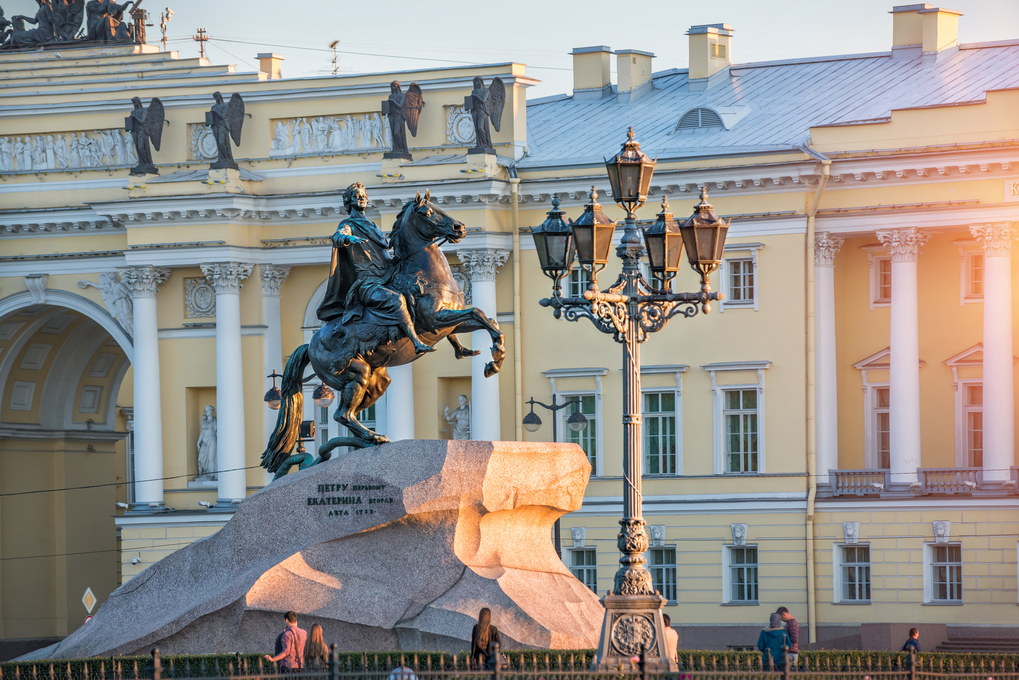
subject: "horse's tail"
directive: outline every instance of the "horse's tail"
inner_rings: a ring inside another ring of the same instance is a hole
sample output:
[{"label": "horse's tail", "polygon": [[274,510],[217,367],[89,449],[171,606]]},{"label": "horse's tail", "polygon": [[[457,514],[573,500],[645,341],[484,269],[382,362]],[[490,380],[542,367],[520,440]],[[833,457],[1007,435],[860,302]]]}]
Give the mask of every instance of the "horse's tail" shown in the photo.
[{"label": "horse's tail", "polygon": [[291,356],[285,367],[280,390],[282,397],[276,425],[261,458],[261,464],[267,471],[275,473],[290,455],[296,445],[303,416],[303,379],[304,371],[309,363],[308,349],[309,345],[305,344],[296,349]]}]

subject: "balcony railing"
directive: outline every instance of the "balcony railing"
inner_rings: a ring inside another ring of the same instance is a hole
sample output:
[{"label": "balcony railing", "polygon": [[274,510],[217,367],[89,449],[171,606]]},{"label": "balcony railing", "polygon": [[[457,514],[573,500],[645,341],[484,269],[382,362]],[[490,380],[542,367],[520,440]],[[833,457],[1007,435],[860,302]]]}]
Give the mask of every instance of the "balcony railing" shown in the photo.
[{"label": "balcony railing", "polygon": [[980,485],[982,468],[973,467],[957,468],[922,468],[917,470],[919,488],[917,492],[923,495],[934,494],[970,494]]},{"label": "balcony railing", "polygon": [[888,485],[888,470],[861,469],[857,470],[834,470],[829,473],[832,478],[832,496],[849,495],[855,495],[860,496],[880,494]]}]

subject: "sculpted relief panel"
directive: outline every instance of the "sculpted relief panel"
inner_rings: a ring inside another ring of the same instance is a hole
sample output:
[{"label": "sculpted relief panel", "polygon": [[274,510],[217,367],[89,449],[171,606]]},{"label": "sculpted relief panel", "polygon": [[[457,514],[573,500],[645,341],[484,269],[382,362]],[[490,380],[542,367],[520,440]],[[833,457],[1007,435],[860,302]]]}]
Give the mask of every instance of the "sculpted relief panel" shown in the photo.
[{"label": "sculpted relief panel", "polygon": [[335,153],[356,151],[383,150],[391,147],[391,132],[380,114],[375,113],[308,118],[302,117],[274,121],[274,133],[270,157]]},{"label": "sculpted relief panel", "polygon": [[107,129],[88,132],[0,137],[0,172],[20,172],[54,170],[69,170],[116,166],[132,166],[137,164],[137,156],[132,139],[127,131],[118,129]]},{"label": "sculpted relief panel", "polygon": [[446,138],[448,143],[466,146],[473,146],[476,141],[474,124],[469,111],[462,106],[446,106]]}]

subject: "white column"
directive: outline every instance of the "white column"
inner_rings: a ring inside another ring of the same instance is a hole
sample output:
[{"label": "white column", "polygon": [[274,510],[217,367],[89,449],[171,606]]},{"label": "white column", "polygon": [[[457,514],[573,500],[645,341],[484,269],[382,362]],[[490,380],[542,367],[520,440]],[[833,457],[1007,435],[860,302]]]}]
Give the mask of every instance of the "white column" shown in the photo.
[{"label": "white column", "polygon": [[[492,343],[489,334],[484,331],[476,331],[472,334],[471,349],[481,349],[481,354],[472,358],[471,363],[472,384],[471,391],[471,440],[501,441],[500,414],[499,373],[488,378],[484,377],[484,367],[492,359],[489,350]],[[497,313],[495,280],[497,269],[507,261],[510,251],[491,249],[458,250],[458,256],[471,281],[472,305],[482,310],[494,321]]]},{"label": "white column", "polygon": [[1002,482],[1011,478],[1010,467],[1015,464],[1014,447],[1014,403],[1011,256],[1012,243],[1019,235],[1019,231],[1010,223],[970,227],[972,234],[982,242],[984,252],[983,365],[983,480]]},{"label": "white column", "polygon": [[919,369],[917,261],[921,248],[931,237],[914,227],[876,232],[879,241],[887,247],[892,257],[892,285],[890,351],[890,463],[892,483],[909,484],[917,482],[917,469],[921,463],[921,435]]},{"label": "white column", "polygon": [[217,458],[219,503],[240,503],[246,496],[244,407],[243,372],[239,294],[242,281],[249,276],[253,268],[250,264],[232,262],[201,264],[202,270],[216,291],[216,322]]},{"label": "white column", "polygon": [[[263,322],[266,327],[263,346],[264,350],[263,372],[266,377],[275,372],[282,375],[283,369],[283,356],[281,330],[280,292],[282,284],[288,276],[291,268],[287,266],[279,266],[263,263],[260,267],[263,295]],[[268,441],[275,427],[278,412],[271,409],[263,402],[264,439],[263,445]],[[271,389],[273,382],[272,378],[266,378],[265,391]],[[266,483],[271,481],[273,474],[266,471]],[[277,379],[276,384],[278,388],[281,380]]]},{"label": "white column", "polygon": [[386,413],[386,429],[382,432],[389,436],[392,441],[415,439],[415,422],[413,371],[412,364],[388,367],[388,373],[392,381],[384,396]]},{"label": "white column", "polygon": [[838,422],[834,271],[834,258],[844,242],[844,238],[821,232],[815,236],[815,345],[816,367],[816,439],[818,483],[828,483],[829,471],[838,469]]},{"label": "white column", "polygon": [[133,366],[134,386],[134,420],[135,478],[134,501],[138,508],[163,506],[163,475],[160,379],[156,293],[158,285],[166,281],[170,274],[169,269],[144,266],[120,269],[121,279],[130,288],[133,302],[134,358]]}]

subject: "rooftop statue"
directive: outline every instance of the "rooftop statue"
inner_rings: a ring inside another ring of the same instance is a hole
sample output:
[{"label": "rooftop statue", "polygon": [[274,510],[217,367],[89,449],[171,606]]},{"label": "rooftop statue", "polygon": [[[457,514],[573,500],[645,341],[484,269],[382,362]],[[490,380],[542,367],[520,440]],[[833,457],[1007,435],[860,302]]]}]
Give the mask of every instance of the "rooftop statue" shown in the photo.
[{"label": "rooftop statue", "polygon": [[128,43],[135,42],[124,19],[124,14],[128,7],[136,7],[142,0],[119,4],[111,0],[89,0],[86,5],[86,10],[88,15],[87,26],[87,39],[91,41]]},{"label": "rooftop statue", "polygon": [[388,99],[382,103],[382,114],[387,116],[392,135],[392,150],[384,154],[384,158],[401,158],[410,160],[412,156],[409,152],[405,128],[409,128],[411,135],[416,137],[421,108],[423,107],[423,94],[417,83],[411,83],[407,92],[403,93],[399,81],[394,80],[391,84],[391,93]]},{"label": "rooftop statue", "polygon": [[[262,466],[280,478],[295,464],[303,469],[330,458],[332,450],[339,446],[362,448],[390,441],[384,434],[373,432],[358,422],[356,415],[373,404],[383,395],[390,382],[387,367],[409,364],[445,338],[451,344],[458,360],[481,353],[464,348],[455,334],[484,330],[492,337],[491,360],[484,369],[487,378],[499,371],[505,355],[504,338],[497,324],[478,309],[465,307],[463,293],[438,245],[442,242],[458,243],[466,234],[466,227],[443,212],[427,192],[404,204],[388,240],[364,214],[369,202],[364,186],[356,182],[343,193],[344,206],[348,214],[332,238],[333,252],[327,294],[317,314],[325,322],[308,343],[294,350],[285,368],[281,390],[283,398],[276,425],[262,458]],[[317,460],[307,453],[291,454],[298,440],[303,413],[303,383],[316,378],[303,378],[309,363],[317,379],[334,390],[340,399],[333,419],[347,427],[352,436],[334,438],[320,446]]]},{"label": "rooftop statue", "polygon": [[471,95],[465,98],[465,108],[469,110],[475,127],[476,146],[470,149],[468,153],[481,153],[496,154],[495,149],[492,145],[489,121],[498,133],[501,128],[501,120],[506,98],[505,87],[500,78],[493,78],[491,86],[486,88],[482,76],[475,76],[473,80],[473,89]]},{"label": "rooftop statue", "polygon": [[213,169],[231,168],[238,169],[234,161],[230,139],[236,145],[240,144],[244,113],[244,103],[239,93],[234,93],[229,102],[225,103],[221,92],[215,92],[213,96],[216,103],[206,115],[206,123],[212,130],[217,147],[217,160],[209,166]]},{"label": "rooftop statue", "polygon": [[54,16],[54,29],[57,39],[63,41],[69,41],[74,39],[82,24],[82,20],[85,13],[85,0],[51,0]]},{"label": "rooftop statue", "polygon": [[131,175],[158,174],[158,168],[153,164],[151,150],[149,146],[150,141],[157,151],[160,149],[161,135],[165,118],[163,105],[158,98],[152,98],[148,110],[143,109],[141,99],[135,96],[132,100],[134,107],[129,117],[125,118],[125,128],[132,136],[138,160],[138,166],[131,168]]},{"label": "rooftop statue", "polygon": [[[20,15],[11,16],[12,31],[9,35],[4,46],[11,47],[42,44],[52,42],[56,40],[54,12],[49,0],[36,0],[38,7],[35,17]],[[25,27],[26,23],[36,26],[32,30]]]}]

